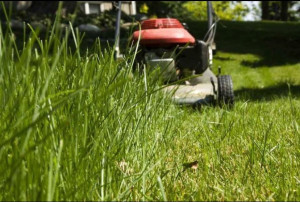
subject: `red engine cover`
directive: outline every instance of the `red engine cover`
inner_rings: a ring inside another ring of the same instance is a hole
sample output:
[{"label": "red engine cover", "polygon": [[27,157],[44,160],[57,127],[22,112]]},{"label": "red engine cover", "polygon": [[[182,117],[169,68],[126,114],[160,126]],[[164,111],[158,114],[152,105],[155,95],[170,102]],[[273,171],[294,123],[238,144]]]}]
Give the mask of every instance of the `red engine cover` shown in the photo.
[{"label": "red engine cover", "polygon": [[[186,30],[184,28],[180,22],[176,19],[168,18],[159,18],[161,19],[156,19],[146,20],[141,23],[141,35],[140,44],[143,45],[151,47],[166,47],[179,44],[179,45],[183,45],[188,43],[190,44],[194,44],[195,42],[195,38]],[[138,41],[140,31],[135,31],[133,35],[133,39],[135,42]]]}]

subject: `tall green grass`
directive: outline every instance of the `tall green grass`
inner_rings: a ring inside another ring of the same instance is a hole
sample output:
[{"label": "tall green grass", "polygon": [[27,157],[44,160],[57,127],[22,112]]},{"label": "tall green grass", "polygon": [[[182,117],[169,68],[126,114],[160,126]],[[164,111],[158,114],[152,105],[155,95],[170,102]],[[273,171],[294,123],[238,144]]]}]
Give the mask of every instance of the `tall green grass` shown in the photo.
[{"label": "tall green grass", "polygon": [[[142,76],[134,75],[132,69],[136,47],[132,47],[125,59],[121,61],[114,61],[112,49],[102,50],[98,39],[93,47],[85,52],[80,51],[81,37],[71,28],[66,30],[66,35],[62,35],[55,23],[49,37],[43,40],[39,38],[38,32],[27,26],[32,30],[28,39],[21,50],[16,49],[16,39],[9,28],[5,34],[0,28],[0,97],[1,107],[0,120],[1,124],[0,157],[1,164],[0,169],[0,200],[107,200],[146,199],[146,193],[153,184],[149,179],[157,178],[156,170],[168,153],[159,154],[161,150],[174,136],[173,118],[167,113],[173,108],[159,89],[159,80],[146,73]],[[69,43],[75,43],[76,50],[71,52]]]},{"label": "tall green grass", "polygon": [[[115,61],[113,48],[102,49],[99,40],[96,40],[94,46],[83,52],[80,48],[83,38],[70,26],[65,35],[58,28],[59,21],[57,21],[45,39],[40,39],[38,31],[32,29],[28,37],[19,50],[16,41],[23,40],[13,35],[9,28],[5,33],[0,28],[0,163],[0,200],[115,200],[289,200],[299,200],[300,184],[299,137],[300,103],[297,83],[287,86],[281,87],[284,92],[279,95],[270,94],[267,100],[258,95],[254,101],[251,93],[256,94],[255,87],[250,93],[245,90],[237,94],[236,106],[231,110],[214,107],[203,107],[200,111],[188,108],[177,107],[170,102],[169,96],[161,91],[160,81],[155,72],[138,75],[131,72],[135,55],[135,47],[129,48],[123,61]],[[195,169],[186,168],[181,165],[193,161],[199,161]],[[243,86],[241,82],[234,86]]]}]

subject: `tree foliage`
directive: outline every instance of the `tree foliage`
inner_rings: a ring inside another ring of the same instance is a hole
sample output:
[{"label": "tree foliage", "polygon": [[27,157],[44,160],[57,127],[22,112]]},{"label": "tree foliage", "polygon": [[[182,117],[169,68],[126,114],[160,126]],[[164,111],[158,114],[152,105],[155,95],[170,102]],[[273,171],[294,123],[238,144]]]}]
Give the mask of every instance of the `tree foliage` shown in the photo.
[{"label": "tree foliage", "polygon": [[[212,2],[215,12],[219,17],[220,19],[225,20],[242,20],[245,15],[249,12],[249,8],[240,2],[226,1],[216,1]],[[199,19],[204,20],[207,18],[207,13],[206,15],[207,10],[206,1],[188,1],[190,2],[186,2],[183,6],[191,13],[191,17]]]},{"label": "tree foliage", "polygon": [[[137,2],[137,5],[140,11],[149,15],[149,16],[166,17],[174,17],[184,19],[189,18],[194,19],[205,20],[207,17],[207,5],[206,1],[154,1],[152,2]],[[219,18],[225,20],[241,20],[246,15],[249,10],[250,9],[240,2],[234,1],[214,1],[212,3],[215,11]]]},{"label": "tree foliage", "polygon": [[183,7],[184,1],[137,1],[137,6],[140,13],[144,13],[148,15],[148,16],[157,17],[166,17],[183,18],[189,15],[190,14],[188,10],[187,9]]},{"label": "tree foliage", "polygon": [[[300,9],[300,5],[299,1],[264,1],[260,3],[262,11],[262,20],[266,20],[285,21],[295,21],[300,20],[300,14],[299,16]],[[296,11],[295,9],[291,9],[294,5],[296,8]]]}]

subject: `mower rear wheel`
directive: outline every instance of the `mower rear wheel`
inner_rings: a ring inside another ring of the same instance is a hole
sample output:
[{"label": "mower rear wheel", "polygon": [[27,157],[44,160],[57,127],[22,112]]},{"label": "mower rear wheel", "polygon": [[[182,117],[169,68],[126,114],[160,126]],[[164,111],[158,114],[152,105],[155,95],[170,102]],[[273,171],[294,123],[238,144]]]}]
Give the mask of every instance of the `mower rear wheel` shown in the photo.
[{"label": "mower rear wheel", "polygon": [[233,107],[234,103],[234,97],[233,84],[232,79],[230,75],[220,75],[222,76],[218,76],[218,103],[221,105],[225,105],[231,107]]}]

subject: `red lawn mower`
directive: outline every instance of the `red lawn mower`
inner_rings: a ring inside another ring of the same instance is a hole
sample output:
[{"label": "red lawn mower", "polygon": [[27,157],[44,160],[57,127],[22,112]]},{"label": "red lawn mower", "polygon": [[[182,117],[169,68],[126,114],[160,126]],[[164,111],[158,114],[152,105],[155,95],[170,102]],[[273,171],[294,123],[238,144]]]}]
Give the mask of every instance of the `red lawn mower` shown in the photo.
[{"label": "red lawn mower", "polygon": [[[207,1],[208,30],[203,40],[199,40],[192,36],[178,20],[173,18],[162,18],[145,20],[141,22],[141,30],[138,30],[133,33],[133,41],[139,42],[139,52],[136,57],[136,64],[142,64],[148,68],[160,68],[163,76],[166,82],[172,82],[186,78],[192,78],[185,80],[185,84],[175,85],[169,85],[164,89],[167,91],[175,91],[174,96],[174,101],[179,104],[207,104],[212,102],[216,102],[230,106],[234,106],[234,100],[233,83],[230,75],[220,75],[220,68],[217,76],[211,71],[213,58],[213,51],[215,48],[214,38],[216,33],[216,27],[217,21],[211,2]],[[116,30],[116,54],[119,54],[118,36],[119,36],[121,12],[119,8],[118,12]],[[121,1],[117,7],[121,8]]]}]

